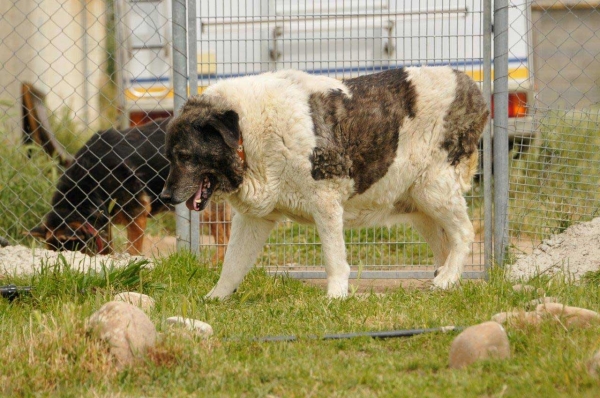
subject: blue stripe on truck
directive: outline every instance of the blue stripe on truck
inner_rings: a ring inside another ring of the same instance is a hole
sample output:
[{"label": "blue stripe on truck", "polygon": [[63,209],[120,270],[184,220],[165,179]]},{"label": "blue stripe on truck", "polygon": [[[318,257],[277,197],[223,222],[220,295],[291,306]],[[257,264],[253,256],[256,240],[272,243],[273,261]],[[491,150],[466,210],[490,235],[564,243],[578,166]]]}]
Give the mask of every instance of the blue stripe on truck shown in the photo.
[{"label": "blue stripe on truck", "polygon": [[[406,66],[412,66],[416,67],[421,66],[449,66],[454,67],[483,65],[483,60],[473,60],[471,61],[466,61],[430,63],[423,64],[395,65],[389,65],[362,67],[330,69],[324,69],[304,70],[307,72],[313,74],[349,73],[356,72],[378,72],[393,69],[397,69]],[[254,72],[250,73],[220,74],[199,74],[198,79],[224,79],[259,74],[264,72]],[[135,78],[128,80],[132,84],[151,83],[166,82],[170,82],[170,77],[160,77],[156,78]],[[510,58],[508,63],[526,63],[528,62],[527,58]]]}]

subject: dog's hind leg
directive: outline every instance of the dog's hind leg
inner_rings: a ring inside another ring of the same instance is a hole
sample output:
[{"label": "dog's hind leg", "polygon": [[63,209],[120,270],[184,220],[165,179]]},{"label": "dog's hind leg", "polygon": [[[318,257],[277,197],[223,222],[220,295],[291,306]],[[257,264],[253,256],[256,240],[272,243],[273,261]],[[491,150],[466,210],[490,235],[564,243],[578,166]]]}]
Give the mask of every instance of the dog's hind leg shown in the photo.
[{"label": "dog's hind leg", "polygon": [[217,247],[215,255],[213,259],[214,262],[223,261],[230,235],[231,227],[231,211],[229,206],[225,203],[216,204],[212,203],[209,209],[205,209],[205,212],[210,209],[210,213],[208,214],[210,230],[211,234],[215,240]]},{"label": "dog's hind leg", "polygon": [[143,250],[144,234],[147,224],[147,220],[148,216],[151,212],[151,206],[149,197],[144,193],[136,197],[136,205],[123,211],[124,215],[129,215],[129,219],[127,223],[127,236],[129,244],[128,245],[127,252],[132,255],[141,255]]},{"label": "dog's hind leg", "polygon": [[443,266],[448,256],[449,252],[448,238],[444,230],[430,217],[423,213],[422,212],[408,214],[407,216],[411,224],[421,235],[428,244],[433,253],[436,269]]},{"label": "dog's hind leg", "polygon": [[221,299],[231,295],[241,282],[252,266],[275,224],[275,222],[238,213],[233,216],[231,234],[228,249],[226,252],[219,280],[216,285],[206,296],[206,298],[216,298]]},{"label": "dog's hind leg", "polygon": [[435,180],[426,181],[414,187],[411,193],[419,211],[427,215],[434,222],[435,227],[443,230],[448,240],[439,240],[442,244],[441,253],[447,252],[448,254],[442,266],[437,269],[433,283],[435,287],[445,289],[451,287],[460,279],[466,259],[470,251],[470,247],[474,238],[473,226],[468,216],[466,203],[460,185],[456,180],[453,170],[449,169],[438,174]]},{"label": "dog's hind leg", "polygon": [[330,298],[345,298],[348,294],[348,281],[350,274],[350,268],[346,259],[346,251],[344,238],[343,215],[343,207],[339,204],[324,200],[313,215],[322,245],[323,252],[327,277],[327,293]]},{"label": "dog's hind leg", "polygon": [[144,232],[146,228],[147,224],[147,213],[143,213],[132,219],[127,226],[127,236],[129,244],[127,252],[132,255],[141,255],[142,253],[144,237]]}]

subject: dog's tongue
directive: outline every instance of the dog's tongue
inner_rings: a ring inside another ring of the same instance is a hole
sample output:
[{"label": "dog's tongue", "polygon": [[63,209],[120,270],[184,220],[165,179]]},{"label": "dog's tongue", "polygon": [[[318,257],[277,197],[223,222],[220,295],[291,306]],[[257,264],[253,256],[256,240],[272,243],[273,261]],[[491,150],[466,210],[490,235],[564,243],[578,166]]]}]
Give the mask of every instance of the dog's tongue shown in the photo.
[{"label": "dog's tongue", "polygon": [[196,208],[196,204],[198,200],[200,200],[202,192],[202,185],[199,190],[192,196],[186,201],[186,206],[189,210],[194,211],[198,211]]},{"label": "dog's tongue", "polygon": [[210,197],[212,190],[211,182],[209,178],[205,176],[202,181],[198,190],[195,194],[186,201],[186,206],[189,210],[194,211],[200,211],[204,209]]}]

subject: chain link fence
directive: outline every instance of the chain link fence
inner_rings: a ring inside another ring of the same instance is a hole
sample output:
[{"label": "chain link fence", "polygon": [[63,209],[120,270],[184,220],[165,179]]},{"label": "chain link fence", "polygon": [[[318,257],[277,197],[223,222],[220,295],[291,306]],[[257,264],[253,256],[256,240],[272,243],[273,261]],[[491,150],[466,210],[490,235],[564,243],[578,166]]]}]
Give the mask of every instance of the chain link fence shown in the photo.
[{"label": "chain link fence", "polygon": [[[199,216],[183,208],[169,209],[157,198],[168,169],[161,151],[165,128],[159,119],[171,116],[188,95],[202,90],[219,79],[290,68],[342,79],[404,66],[448,65],[466,72],[478,83],[491,82],[491,27],[483,22],[491,16],[491,2],[472,0],[380,0],[324,0],[305,2],[286,0],[225,1],[143,0],[11,0],[0,3],[0,162],[0,235],[15,244],[40,245],[42,240],[57,248],[84,248],[90,252],[123,251],[161,256],[183,247],[197,252],[203,264],[217,264],[226,247],[232,210],[225,205],[213,206]],[[509,177],[508,213],[510,245],[521,250],[577,221],[593,217],[597,209],[596,174],[599,86],[600,16],[597,2],[508,1],[506,26],[494,25],[495,32],[508,31],[507,86],[508,112],[495,120],[506,119],[510,153],[509,170],[493,170]],[[433,256],[419,235],[406,225],[346,231],[348,259],[356,276],[383,278],[433,276]],[[285,221],[273,232],[259,261],[271,271],[291,272],[302,277],[324,277],[318,233],[312,228]],[[476,236],[466,268],[467,276],[481,277],[491,250],[491,190],[486,190],[481,172],[467,198]],[[126,130],[132,126],[146,126],[138,130]]]},{"label": "chain link fence", "polygon": [[528,116],[512,126],[510,133],[515,136],[510,162],[509,223],[510,242],[514,254],[530,253],[543,239],[563,231],[572,224],[597,217],[600,209],[598,185],[600,178],[600,37],[600,1],[556,1],[536,0],[531,2],[527,13],[528,25],[522,36],[531,42],[530,58],[532,69],[529,78],[518,83],[530,92],[524,111]]}]

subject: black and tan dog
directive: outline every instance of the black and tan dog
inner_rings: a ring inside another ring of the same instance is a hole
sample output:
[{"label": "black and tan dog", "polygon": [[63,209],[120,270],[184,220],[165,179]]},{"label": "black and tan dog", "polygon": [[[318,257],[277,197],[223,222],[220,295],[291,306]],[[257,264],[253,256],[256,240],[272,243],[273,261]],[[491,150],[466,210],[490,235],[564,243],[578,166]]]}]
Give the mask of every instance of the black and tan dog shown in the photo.
[{"label": "black and tan dog", "polygon": [[[73,163],[60,178],[51,201],[52,209],[44,218],[42,223],[30,231],[31,235],[45,241],[48,248],[56,250],[68,250],[81,251],[88,254],[108,254],[112,252],[111,223],[126,225],[129,244],[127,250],[131,254],[141,254],[148,216],[173,209],[158,198],[168,174],[168,163],[164,155],[164,147],[167,125],[170,119],[162,119],[142,126],[130,128],[122,131],[112,129],[95,134],[76,155]],[[218,247],[216,257],[222,260],[230,229],[230,210],[227,205],[211,206],[203,215],[203,221],[208,222]]]}]

